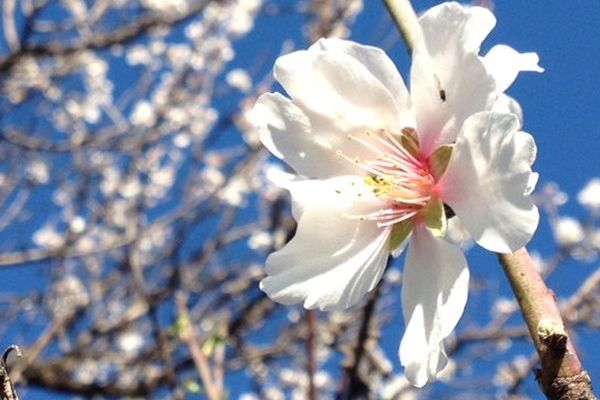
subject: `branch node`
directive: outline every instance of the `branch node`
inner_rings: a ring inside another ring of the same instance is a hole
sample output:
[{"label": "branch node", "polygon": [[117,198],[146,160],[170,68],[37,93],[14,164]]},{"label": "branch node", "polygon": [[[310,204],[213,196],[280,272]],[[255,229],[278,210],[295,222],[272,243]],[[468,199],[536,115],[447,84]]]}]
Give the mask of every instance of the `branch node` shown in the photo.
[{"label": "branch node", "polygon": [[553,351],[557,353],[564,353],[567,348],[567,342],[568,338],[566,332],[562,323],[549,318],[545,318],[539,322],[537,329],[537,333],[540,343]]},{"label": "branch node", "polygon": [[9,369],[7,363],[8,358],[11,352],[15,351],[17,357],[21,357],[22,353],[18,346],[14,345],[10,345],[4,352],[2,358],[0,362],[0,400],[17,400],[19,399],[16,393],[12,382],[9,375]]},{"label": "branch node", "polygon": [[7,361],[9,356],[13,351],[16,352],[16,357],[18,358],[22,357],[22,353],[20,349],[17,345],[11,345],[4,351],[2,359],[2,367],[7,371],[9,370]]},{"label": "branch node", "polygon": [[574,376],[560,377],[556,377],[551,384],[549,390],[546,394],[550,400],[570,400],[574,399],[581,400],[597,400],[592,390],[591,379],[586,371],[583,371],[579,374]]}]

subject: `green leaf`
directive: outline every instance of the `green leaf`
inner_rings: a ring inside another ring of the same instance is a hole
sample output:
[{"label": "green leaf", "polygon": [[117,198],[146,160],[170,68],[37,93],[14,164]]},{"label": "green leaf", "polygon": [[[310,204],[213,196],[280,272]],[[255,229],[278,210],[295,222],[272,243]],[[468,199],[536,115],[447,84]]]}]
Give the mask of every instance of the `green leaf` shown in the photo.
[{"label": "green leaf", "polygon": [[184,383],[185,389],[188,393],[199,394],[204,393],[204,391],[202,387],[197,381],[193,380],[188,380]]},{"label": "green leaf", "polygon": [[170,333],[178,337],[180,337],[186,332],[188,328],[190,323],[189,318],[187,315],[179,315],[174,325],[170,327]]},{"label": "green leaf", "polygon": [[225,345],[226,343],[227,338],[225,336],[217,334],[213,334],[205,341],[202,347],[202,349],[205,355],[210,356],[215,350],[218,347]]}]

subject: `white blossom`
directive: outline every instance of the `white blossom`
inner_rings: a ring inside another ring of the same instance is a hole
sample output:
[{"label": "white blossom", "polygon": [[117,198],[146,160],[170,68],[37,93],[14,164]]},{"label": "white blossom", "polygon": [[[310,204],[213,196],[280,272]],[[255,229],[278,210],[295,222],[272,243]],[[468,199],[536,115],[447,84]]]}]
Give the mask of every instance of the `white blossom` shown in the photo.
[{"label": "white blossom", "polygon": [[43,248],[51,249],[55,249],[61,247],[65,241],[64,234],[58,231],[54,226],[50,225],[46,225],[40,229],[35,232],[33,236],[33,242],[37,245]]},{"label": "white blossom", "polygon": [[149,127],[153,126],[156,122],[156,117],[155,113],[154,108],[150,102],[143,100],[135,104],[130,118],[132,123],[133,124],[138,126]]},{"label": "white blossom", "polygon": [[118,345],[120,349],[124,352],[129,355],[136,355],[140,350],[144,344],[145,340],[144,336],[138,332],[132,331],[125,331],[118,336]]},{"label": "white blossom", "polygon": [[68,274],[53,284],[48,296],[47,303],[50,310],[56,317],[63,318],[71,315],[79,309],[88,305],[90,301],[90,295],[80,279],[74,275]]},{"label": "white blossom", "polygon": [[70,230],[75,233],[80,233],[84,231],[86,226],[86,222],[84,218],[81,216],[76,216],[71,220],[70,225]]},{"label": "white blossom", "polygon": [[554,234],[556,241],[559,246],[565,246],[567,247],[575,245],[581,242],[585,238],[585,234],[583,229],[579,221],[574,218],[570,217],[561,217],[556,223],[554,227]]},{"label": "white blossom", "polygon": [[469,273],[461,247],[445,239],[448,217],[458,218],[474,241],[492,252],[511,253],[528,243],[537,227],[539,214],[530,195],[538,176],[530,171],[537,152],[532,136],[520,130],[521,122],[509,107],[499,107],[496,101],[523,70],[541,71],[535,53],[521,54],[506,46],[494,46],[485,57],[478,56],[479,46],[496,22],[489,10],[446,3],[428,10],[420,19],[422,30],[414,47],[410,94],[392,62],[380,49],[338,39],[320,40],[306,51],[297,51],[277,59],[273,74],[291,98],[275,93],[262,94],[254,109],[262,143],[276,156],[291,166],[299,176],[275,182],[290,191],[293,201],[292,214],[299,224],[295,236],[285,247],[269,256],[260,286],[271,298],[286,305],[302,302],[306,308],[337,310],[352,306],[379,283],[389,255],[397,256],[407,247],[402,289],[402,305],[406,328],[398,353],[411,383],[420,387],[435,379],[448,363],[443,341],[453,332],[467,301]]},{"label": "white blossom", "polygon": [[173,12],[182,13],[186,11],[189,5],[187,0],[142,0],[142,5],[148,8],[158,12]]},{"label": "white blossom", "polygon": [[152,57],[150,53],[147,48],[142,45],[133,45],[127,53],[126,60],[128,64],[133,65],[148,65],[152,61]]},{"label": "white blossom", "polygon": [[48,183],[50,177],[49,172],[49,167],[47,163],[41,160],[34,160],[27,165],[27,171],[29,175],[32,179],[38,183],[43,184]]},{"label": "white blossom", "polygon": [[252,234],[248,240],[248,245],[250,249],[257,250],[262,250],[269,249],[273,244],[273,237],[269,232],[265,231],[257,231]]},{"label": "white blossom", "polygon": [[229,85],[234,88],[237,89],[243,93],[247,93],[251,90],[252,86],[252,81],[250,77],[246,71],[238,68],[230,71],[226,76],[226,80]]},{"label": "white blossom", "polygon": [[179,133],[173,138],[173,142],[176,147],[181,149],[189,147],[191,143],[191,138],[189,134],[182,132],[180,133]]},{"label": "white blossom", "polygon": [[590,210],[593,214],[597,215],[600,214],[600,178],[592,178],[587,184],[579,193],[577,197],[578,202],[583,206]]}]

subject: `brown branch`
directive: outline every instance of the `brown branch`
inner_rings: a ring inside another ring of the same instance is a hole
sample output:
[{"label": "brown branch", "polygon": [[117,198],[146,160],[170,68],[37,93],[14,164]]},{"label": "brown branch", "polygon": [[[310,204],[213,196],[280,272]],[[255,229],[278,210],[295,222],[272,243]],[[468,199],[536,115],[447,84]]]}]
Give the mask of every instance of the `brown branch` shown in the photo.
[{"label": "brown branch", "polygon": [[363,310],[363,315],[358,336],[354,350],[347,365],[344,369],[343,377],[340,382],[340,389],[336,398],[341,399],[350,399],[354,398],[365,390],[365,383],[360,380],[358,368],[363,357],[369,336],[369,327],[375,313],[375,307],[378,299],[381,293],[382,282],[381,281],[370,294],[367,302]]},{"label": "brown branch", "polygon": [[0,362],[0,382],[1,386],[0,393],[0,400],[19,400],[10,377],[7,362],[8,357],[12,351],[16,352],[17,357],[21,357],[22,354],[18,346],[13,345],[6,349]]},{"label": "brown branch", "polygon": [[341,2],[334,0],[311,0],[308,9],[310,20],[307,26],[307,30],[310,43],[315,43],[319,38],[339,36],[340,31],[336,32],[340,27],[349,22],[348,19],[351,17],[350,2]]},{"label": "brown branch", "polygon": [[538,269],[525,248],[513,254],[499,254],[498,258],[509,280],[519,304],[540,359],[541,368],[537,374],[537,378],[546,396],[551,400],[586,399],[596,399],[592,391],[590,376],[584,371],[565,326],[553,292],[545,284]]},{"label": "brown branch", "polygon": [[308,330],[308,334],[306,342],[307,360],[308,390],[308,400],[317,400],[317,395],[314,380],[315,366],[316,368],[315,357],[315,334],[317,329],[316,326],[316,310],[306,310],[306,321]]},{"label": "brown branch", "polygon": [[23,373],[29,386],[38,386],[47,389],[89,397],[96,396],[101,393],[103,396],[134,397],[149,398],[154,391],[168,383],[166,375],[162,374],[133,382],[127,386],[119,383],[109,384],[93,382],[88,383],[70,379],[74,371],[81,367],[81,358],[61,357],[61,358],[46,360],[29,365]]},{"label": "brown branch", "polygon": [[105,246],[83,251],[76,248],[68,246],[55,249],[40,249],[34,248],[13,252],[0,253],[0,267],[11,266],[33,262],[38,262],[45,261],[57,258],[78,258],[102,254],[106,252],[124,247],[131,244],[135,241],[135,237],[124,235],[124,237],[114,240]]}]

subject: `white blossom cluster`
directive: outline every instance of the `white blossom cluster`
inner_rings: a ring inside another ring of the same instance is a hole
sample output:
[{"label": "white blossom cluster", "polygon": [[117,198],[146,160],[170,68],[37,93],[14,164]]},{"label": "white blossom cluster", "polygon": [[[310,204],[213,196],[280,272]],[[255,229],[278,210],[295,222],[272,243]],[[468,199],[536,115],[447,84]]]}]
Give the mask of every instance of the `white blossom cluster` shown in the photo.
[{"label": "white blossom cluster", "polygon": [[576,200],[584,213],[578,212],[579,216],[565,215],[561,212],[560,207],[566,205],[569,200],[569,196],[560,190],[557,184],[553,183],[548,184],[538,193],[538,202],[542,205],[548,216],[556,244],[566,254],[577,260],[588,262],[593,262],[597,260],[600,249],[600,227],[598,223],[600,214],[600,178],[594,177],[576,194]]}]

